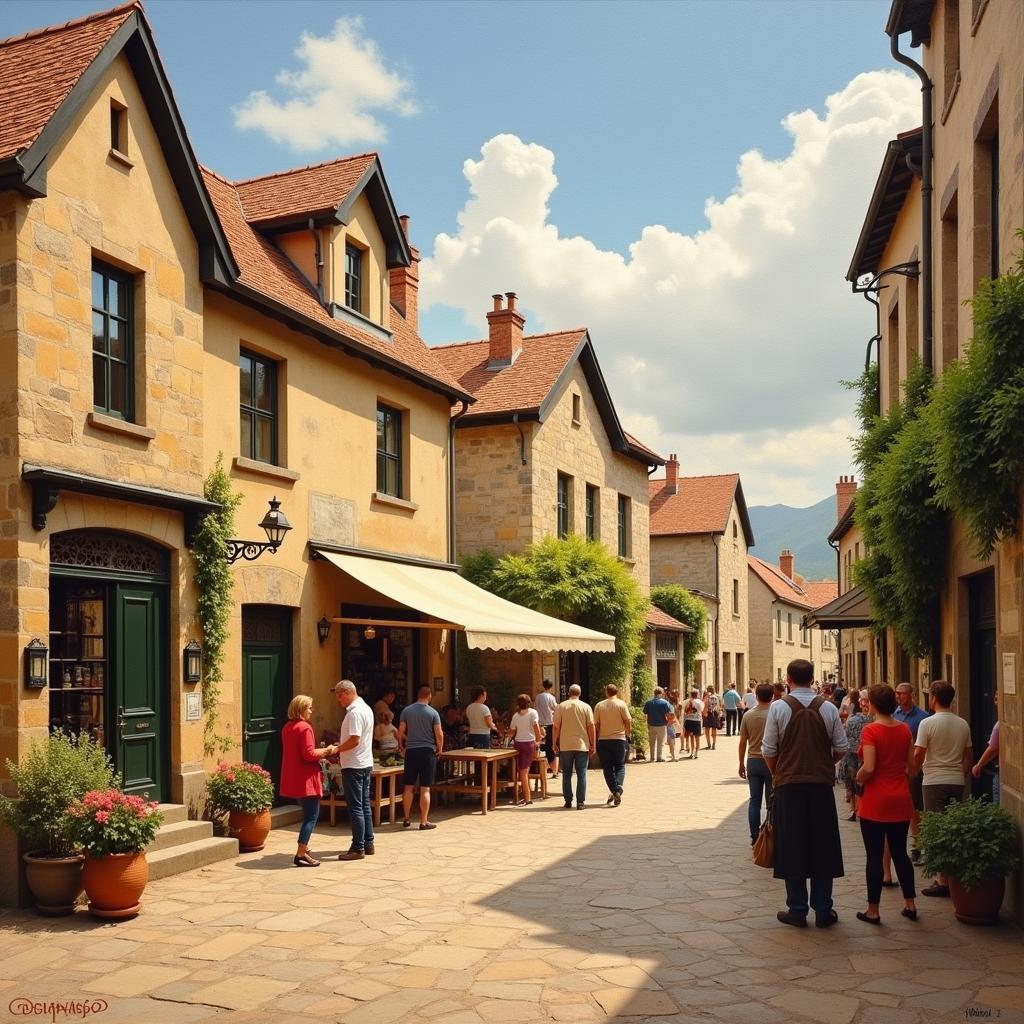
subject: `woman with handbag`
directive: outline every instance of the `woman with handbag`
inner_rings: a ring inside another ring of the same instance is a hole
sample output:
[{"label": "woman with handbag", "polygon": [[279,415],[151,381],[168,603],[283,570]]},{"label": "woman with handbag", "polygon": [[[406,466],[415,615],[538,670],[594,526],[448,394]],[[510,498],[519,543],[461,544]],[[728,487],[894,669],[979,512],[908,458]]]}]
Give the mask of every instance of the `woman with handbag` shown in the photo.
[{"label": "woman with handbag", "polygon": [[887,844],[901,886],[905,904],[902,915],[912,920],[917,920],[914,870],[907,851],[907,836],[914,811],[909,781],[917,772],[914,756],[914,743],[908,726],[892,717],[896,704],[895,691],[884,683],[868,688],[868,703],[874,719],[863,726],[860,737],[861,766],[856,774],[856,782],[861,791],[858,808],[862,836],[866,853],[867,911],[855,914],[859,920],[875,925],[880,924],[879,904],[883,885],[883,857]]},{"label": "woman with handbag", "polygon": [[693,689],[688,700],[683,704],[683,721],[684,737],[688,753],[688,759],[698,759],[704,704],[699,698],[699,693],[698,689]]},{"label": "woman with handbag", "polygon": [[703,724],[706,748],[712,750],[716,749],[717,733],[721,725],[720,721],[722,713],[720,700],[715,690],[709,688],[705,691]]}]

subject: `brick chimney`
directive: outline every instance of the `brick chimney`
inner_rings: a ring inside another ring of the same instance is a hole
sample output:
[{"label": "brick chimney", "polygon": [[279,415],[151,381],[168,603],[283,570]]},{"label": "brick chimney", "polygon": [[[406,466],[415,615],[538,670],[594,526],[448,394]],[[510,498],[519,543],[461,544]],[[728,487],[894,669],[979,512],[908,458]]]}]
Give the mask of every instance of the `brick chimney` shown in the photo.
[{"label": "brick chimney", "polygon": [[853,476],[841,476],[836,486],[837,514],[837,522],[842,519],[847,510],[853,501],[857,488],[857,482]]},{"label": "brick chimney", "polygon": [[679,489],[678,478],[679,462],[675,453],[671,453],[666,464],[666,489],[673,494],[679,494]]},{"label": "brick chimney", "polygon": [[794,579],[794,557],[791,549],[784,549],[779,556],[779,567],[783,574],[790,579]]},{"label": "brick chimney", "polygon": [[516,294],[508,291],[504,296],[507,300],[507,307],[503,307],[502,301],[503,297],[500,293],[492,295],[494,302],[493,311],[486,313],[489,329],[489,369],[499,369],[509,366],[517,359],[523,348],[523,330],[525,319],[516,308]]},{"label": "brick chimney", "polygon": [[[420,260],[419,250],[410,245],[411,261],[409,267],[397,267],[389,270],[390,303],[396,308],[413,330],[418,332],[418,285],[419,279],[418,264]],[[403,215],[399,218],[407,243],[408,241],[409,215]]]}]

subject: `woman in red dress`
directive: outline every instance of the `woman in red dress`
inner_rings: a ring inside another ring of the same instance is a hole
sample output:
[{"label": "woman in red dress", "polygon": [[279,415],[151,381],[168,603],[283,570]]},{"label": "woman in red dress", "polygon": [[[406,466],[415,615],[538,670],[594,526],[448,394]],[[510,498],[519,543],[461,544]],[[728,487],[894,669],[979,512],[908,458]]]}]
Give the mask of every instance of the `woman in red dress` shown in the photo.
[{"label": "woman in red dress", "polygon": [[855,780],[862,790],[857,809],[866,853],[867,911],[856,915],[859,920],[875,925],[880,924],[879,906],[883,884],[883,855],[887,843],[906,903],[901,915],[912,920],[917,920],[914,871],[906,847],[910,821],[914,813],[909,781],[916,771],[913,754],[914,747],[909,727],[891,718],[896,706],[895,691],[887,685],[879,684],[868,688],[868,703],[875,720],[863,726],[859,756],[862,763]]},{"label": "woman in red dress", "polygon": [[309,696],[297,695],[291,701],[288,708],[288,721],[282,729],[282,758],[280,796],[298,800],[303,810],[303,820],[300,830],[297,849],[293,862],[296,867],[316,867],[321,863],[308,854],[308,845],[318,818],[322,789],[320,759],[336,753],[336,746],[318,748],[314,746],[313,730],[310,724],[313,702]]}]

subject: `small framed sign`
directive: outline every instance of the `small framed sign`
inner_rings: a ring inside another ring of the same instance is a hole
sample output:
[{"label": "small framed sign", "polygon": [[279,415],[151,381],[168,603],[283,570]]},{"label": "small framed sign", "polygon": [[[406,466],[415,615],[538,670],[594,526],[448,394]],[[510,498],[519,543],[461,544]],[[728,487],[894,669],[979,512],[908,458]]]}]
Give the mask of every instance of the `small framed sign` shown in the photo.
[{"label": "small framed sign", "polygon": [[1016,654],[1011,652],[1002,654],[1003,693],[1009,695],[1016,695]]},{"label": "small framed sign", "polygon": [[186,711],[185,720],[190,722],[195,721],[200,721],[202,717],[202,696],[200,691],[193,691],[185,694],[186,702]]},{"label": "small framed sign", "polygon": [[444,688],[444,677],[433,677],[433,688],[434,692],[442,692]]}]

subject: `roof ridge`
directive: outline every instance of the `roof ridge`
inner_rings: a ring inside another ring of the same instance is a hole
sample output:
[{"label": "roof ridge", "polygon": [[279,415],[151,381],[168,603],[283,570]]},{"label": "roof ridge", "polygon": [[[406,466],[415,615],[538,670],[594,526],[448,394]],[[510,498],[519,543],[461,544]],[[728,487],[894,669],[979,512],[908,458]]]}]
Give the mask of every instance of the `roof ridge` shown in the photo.
[{"label": "roof ridge", "polygon": [[380,154],[376,151],[369,151],[342,157],[338,157],[318,163],[292,168],[244,179],[239,179],[231,184],[242,185],[287,176],[301,172],[320,168],[368,157],[378,158]]},{"label": "roof ridge", "polygon": [[[569,335],[588,331],[588,327],[576,327],[545,332],[524,336],[523,342],[562,335]],[[489,338],[479,338],[471,340],[443,343],[431,346],[436,349],[442,348],[467,347],[471,345],[488,344]]]},{"label": "roof ridge", "polygon": [[200,162],[199,166],[202,171],[210,175],[224,184],[234,188],[235,183],[223,175],[206,165]]},{"label": "roof ridge", "polygon": [[129,2],[107,9],[79,17],[60,24],[46,26],[17,35],[0,39],[0,47],[14,43],[40,37],[79,26],[109,17],[119,13],[137,9],[144,14],[144,9],[141,0],[129,0]]}]

